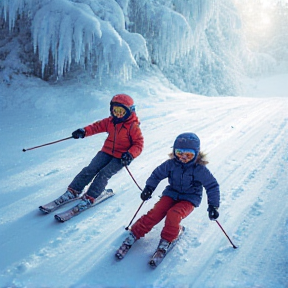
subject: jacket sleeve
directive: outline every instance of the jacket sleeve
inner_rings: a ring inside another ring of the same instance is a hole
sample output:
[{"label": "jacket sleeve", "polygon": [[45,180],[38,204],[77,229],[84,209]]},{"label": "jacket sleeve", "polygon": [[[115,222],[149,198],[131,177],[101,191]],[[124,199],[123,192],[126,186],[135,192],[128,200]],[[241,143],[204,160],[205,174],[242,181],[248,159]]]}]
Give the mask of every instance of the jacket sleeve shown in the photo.
[{"label": "jacket sleeve", "polygon": [[219,207],[220,205],[220,194],[219,185],[217,181],[210,171],[209,170],[209,169],[204,166],[201,167],[203,167],[202,176],[202,183],[206,191],[208,200],[208,205],[212,205],[215,207]]},{"label": "jacket sleeve", "polygon": [[161,181],[169,176],[169,161],[171,160],[167,160],[155,169],[147,180],[146,183],[146,185],[153,187],[155,189]]},{"label": "jacket sleeve", "polygon": [[134,158],[135,158],[140,155],[143,149],[144,145],[144,140],[140,127],[138,126],[140,125],[135,123],[131,128],[130,132],[131,142],[131,146],[128,151],[133,157]]},{"label": "jacket sleeve", "polygon": [[107,132],[108,122],[109,124],[109,118],[106,118],[95,122],[94,123],[89,125],[85,127],[84,126],[85,132],[85,136],[89,136],[100,133],[105,132]]}]

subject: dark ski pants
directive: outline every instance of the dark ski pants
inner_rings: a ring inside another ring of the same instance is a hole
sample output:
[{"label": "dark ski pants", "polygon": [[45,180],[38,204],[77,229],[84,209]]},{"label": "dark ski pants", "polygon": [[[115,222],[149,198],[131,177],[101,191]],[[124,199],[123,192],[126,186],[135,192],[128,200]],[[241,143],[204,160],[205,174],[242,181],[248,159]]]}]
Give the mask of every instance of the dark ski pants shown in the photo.
[{"label": "dark ski pants", "polygon": [[164,227],[161,233],[161,238],[171,242],[177,238],[180,230],[180,224],[181,220],[188,216],[194,209],[194,207],[192,203],[188,201],[174,201],[171,197],[167,196],[162,196],[161,198],[155,205],[148,213],[144,215],[132,225],[131,230],[136,237],[138,239],[142,237],[147,233],[166,216]]},{"label": "dark ski pants", "polygon": [[81,172],[76,176],[68,187],[69,188],[77,192],[77,193],[81,193],[86,185],[87,185],[92,181],[90,186],[87,191],[88,195],[96,199],[104,190],[107,184],[109,179],[120,170],[123,168],[121,160],[101,151],[99,151],[87,167],[83,168]]}]

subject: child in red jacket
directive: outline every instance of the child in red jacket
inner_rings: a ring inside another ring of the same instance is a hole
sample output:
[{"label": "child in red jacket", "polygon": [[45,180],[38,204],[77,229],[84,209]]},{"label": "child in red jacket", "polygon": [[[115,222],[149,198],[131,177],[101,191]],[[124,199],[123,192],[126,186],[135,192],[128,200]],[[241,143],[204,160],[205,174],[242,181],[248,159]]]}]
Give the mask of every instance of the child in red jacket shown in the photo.
[{"label": "child in red jacket", "polygon": [[110,103],[110,108],[111,116],[96,122],[83,128],[78,129],[72,133],[72,138],[77,139],[82,138],[107,131],[108,135],[101,150],[96,155],[88,166],[84,168],[73,180],[68,187],[66,192],[55,201],[58,206],[79,196],[82,192],[85,186],[91,183],[90,187],[82,197],[82,203],[81,201],[82,210],[87,208],[92,205],[96,198],[104,191],[109,179],[125,166],[130,164],[133,159],[141,154],[143,147],[143,137],[139,125],[140,124],[135,112],[134,100],[129,96],[125,94],[118,94],[113,97]]}]

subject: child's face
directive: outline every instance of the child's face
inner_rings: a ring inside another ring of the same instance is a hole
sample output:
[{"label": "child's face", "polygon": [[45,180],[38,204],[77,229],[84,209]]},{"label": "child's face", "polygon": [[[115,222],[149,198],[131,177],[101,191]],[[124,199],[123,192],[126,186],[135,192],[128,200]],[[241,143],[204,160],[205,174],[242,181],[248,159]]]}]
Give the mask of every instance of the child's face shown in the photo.
[{"label": "child's face", "polygon": [[113,111],[113,115],[117,117],[117,118],[121,118],[125,116],[126,112],[126,111],[123,107],[117,106],[113,106],[113,110],[111,111]]},{"label": "child's face", "polygon": [[194,157],[196,153],[195,152],[193,149],[175,149],[175,154],[178,159],[183,163],[187,163],[191,161]]}]

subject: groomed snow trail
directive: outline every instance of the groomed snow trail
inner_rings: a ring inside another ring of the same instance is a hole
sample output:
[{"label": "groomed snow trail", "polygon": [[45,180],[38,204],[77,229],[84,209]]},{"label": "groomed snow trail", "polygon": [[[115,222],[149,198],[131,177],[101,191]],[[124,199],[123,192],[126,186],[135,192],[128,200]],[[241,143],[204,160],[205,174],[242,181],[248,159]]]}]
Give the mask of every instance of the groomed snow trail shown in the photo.
[{"label": "groomed snow trail", "polygon": [[[40,151],[12,153],[12,159],[18,166],[9,168],[10,173],[0,180],[3,189],[0,222],[1,241],[0,287],[174,287],[222,287],[241,287],[286,288],[288,281],[288,246],[287,242],[288,220],[287,212],[288,170],[287,141],[288,137],[288,101],[284,98],[250,98],[224,97],[211,98],[173,92],[163,101],[147,105],[147,99],[138,101],[141,126],[145,139],[145,148],[141,156],[133,161],[129,168],[140,186],[144,187],[146,179],[157,165],[166,160],[176,135],[188,131],[195,132],[200,137],[202,150],[208,153],[209,168],[218,180],[221,190],[221,202],[219,221],[232,240],[239,248],[234,250],[216,223],[209,221],[207,215],[207,199],[204,193],[202,205],[183,221],[186,231],[179,243],[156,270],[151,270],[146,263],[157,245],[163,223],[158,224],[145,238],[137,242],[121,262],[115,262],[114,253],[127,233],[124,228],[129,222],[141,203],[139,190],[125,169],[112,178],[108,186],[117,193],[113,198],[65,223],[57,223],[51,215],[42,215],[38,210],[38,206],[51,200],[61,194],[79,170],[86,165],[101,147],[105,136],[96,135],[92,137],[45,148]],[[138,217],[153,207],[166,184],[164,180],[140,211]],[[63,132],[63,127],[55,125],[62,120],[60,116],[52,122],[55,138]],[[33,146],[46,141],[45,135],[33,135]],[[23,136],[27,135],[31,126],[22,124],[19,133]],[[42,129],[47,119],[34,123],[33,129]],[[16,129],[18,124],[11,116],[9,129]],[[9,140],[12,144],[18,139],[10,134]]]}]

